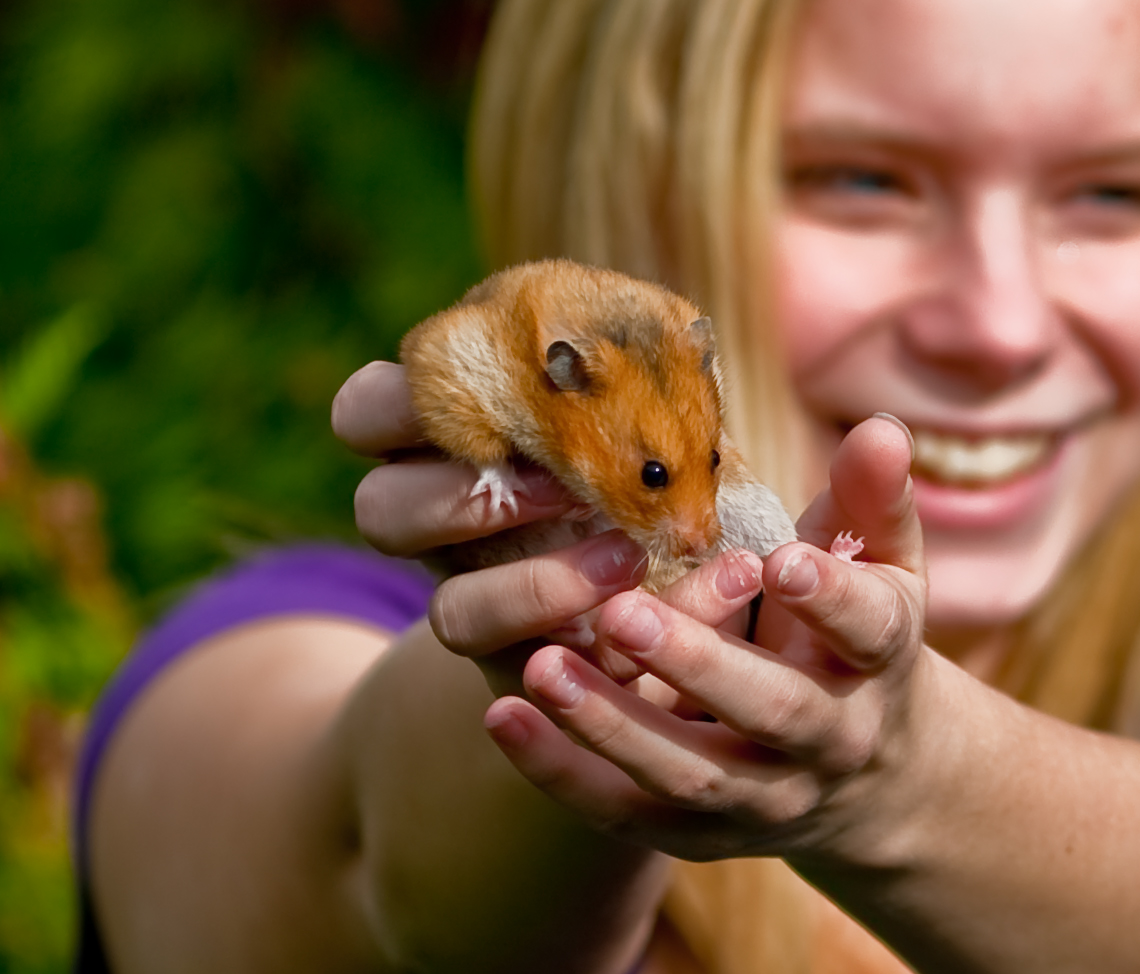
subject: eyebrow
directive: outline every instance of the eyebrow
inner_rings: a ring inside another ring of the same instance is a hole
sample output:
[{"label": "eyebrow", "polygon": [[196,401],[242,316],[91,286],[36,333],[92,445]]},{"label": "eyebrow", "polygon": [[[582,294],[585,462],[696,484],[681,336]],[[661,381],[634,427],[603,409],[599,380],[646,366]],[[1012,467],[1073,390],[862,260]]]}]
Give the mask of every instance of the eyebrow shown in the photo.
[{"label": "eyebrow", "polygon": [[866,147],[926,160],[933,162],[942,157],[943,151],[935,139],[891,129],[848,123],[826,123],[786,127],[781,135],[783,144],[791,147],[821,145]]},{"label": "eyebrow", "polygon": [[814,123],[786,127],[783,132],[785,138],[813,141],[860,142],[902,147],[927,144],[930,140],[894,129],[848,122],[837,123]]},{"label": "eyebrow", "polygon": [[[863,146],[917,157],[935,158],[941,154],[938,139],[892,129],[845,122],[814,124],[786,127],[783,132],[783,144],[795,147],[797,143],[807,145],[822,144]],[[1140,134],[1135,138],[1076,153],[1062,163],[1062,168],[1068,169],[1140,163]]]}]

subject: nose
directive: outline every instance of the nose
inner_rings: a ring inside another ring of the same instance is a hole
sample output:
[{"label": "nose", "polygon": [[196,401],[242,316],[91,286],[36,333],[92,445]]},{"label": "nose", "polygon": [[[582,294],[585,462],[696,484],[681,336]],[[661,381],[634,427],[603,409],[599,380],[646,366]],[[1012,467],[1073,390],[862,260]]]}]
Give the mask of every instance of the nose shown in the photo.
[{"label": "nose", "polygon": [[936,277],[937,287],[905,311],[902,337],[907,351],[943,377],[971,392],[993,392],[1023,382],[1038,373],[1047,361],[1059,332],[1058,312],[1049,299],[1042,284],[1035,240],[1027,211],[1016,191],[996,188],[974,200],[946,236],[935,258],[941,260],[945,271]]},{"label": "nose", "polygon": [[719,520],[702,512],[692,517],[684,518],[676,525],[673,535],[670,554],[674,557],[687,558],[700,557],[720,540],[721,530]]}]

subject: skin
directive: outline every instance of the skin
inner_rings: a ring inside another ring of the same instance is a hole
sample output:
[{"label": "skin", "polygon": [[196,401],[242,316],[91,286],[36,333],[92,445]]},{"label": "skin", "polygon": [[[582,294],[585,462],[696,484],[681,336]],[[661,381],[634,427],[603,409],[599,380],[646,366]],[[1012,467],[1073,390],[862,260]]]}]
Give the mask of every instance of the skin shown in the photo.
[{"label": "skin", "polygon": [[[1140,840],[1131,826],[1140,797],[1140,746],[1062,724],[1011,702],[923,643],[926,625],[968,665],[990,654],[1135,476],[1134,378],[1140,371],[1132,204],[1115,193],[1073,187],[1128,185],[1132,155],[1103,168],[1102,152],[1140,134],[1134,6],[1109,1],[816,0],[796,51],[788,112],[791,192],[780,235],[789,365],[812,430],[821,492],[798,523],[802,538],[765,561],[735,553],[702,567],[656,599],[634,591],[640,551],[614,533],[527,561],[454,578],[439,588],[428,621],[401,638],[326,620],[274,620],[218,637],[165,673],[131,712],[112,744],[95,791],[91,838],[94,893],[116,970],[519,971],[625,974],[650,939],[649,974],[689,974],[698,968],[652,923],[665,885],[665,859],[779,854],[921,971],[1067,972],[1140,970],[1140,945],[1125,932],[1140,908]],[[868,419],[842,440],[840,429],[886,407],[916,425],[974,432],[1021,427],[1048,405],[1069,441],[1033,512],[982,531],[962,529],[972,504],[1002,508],[991,487],[936,497],[910,470],[911,442],[894,422]],[[467,502],[474,471],[405,453],[367,476],[356,495],[360,529],[382,551],[405,555],[568,509],[568,499],[539,479],[516,517]],[[400,367],[375,362],[349,379],[333,406],[333,428],[352,449],[376,457],[421,446]],[[604,650],[642,666],[648,675],[625,686],[540,635],[594,606]],[[900,137],[885,158],[867,159],[867,136],[832,138],[856,109]],[[822,549],[844,530],[866,537],[866,566],[843,565]],[[767,594],[755,646],[741,641],[741,610],[763,582]],[[898,970],[898,962],[870,945],[868,970]],[[1056,241],[1078,241],[1080,260],[1059,261]],[[959,521],[954,532],[919,524],[919,517]],[[1096,418],[1072,429],[1073,401]],[[695,705],[720,722],[687,720]]]},{"label": "skin", "polygon": [[941,489],[918,470],[916,492],[931,580],[928,623],[934,643],[976,642],[1018,620],[1042,598],[1076,550],[1140,475],[1140,288],[1134,271],[1140,256],[1140,7],[1132,3],[1047,0],[1041,3],[927,2],[816,0],[801,27],[785,121],[787,204],[779,230],[781,299],[792,374],[823,469],[845,426],[878,409],[895,414],[911,427],[977,439],[1008,433],[1043,433],[1055,438],[1055,457],[1047,470],[1011,483]]}]

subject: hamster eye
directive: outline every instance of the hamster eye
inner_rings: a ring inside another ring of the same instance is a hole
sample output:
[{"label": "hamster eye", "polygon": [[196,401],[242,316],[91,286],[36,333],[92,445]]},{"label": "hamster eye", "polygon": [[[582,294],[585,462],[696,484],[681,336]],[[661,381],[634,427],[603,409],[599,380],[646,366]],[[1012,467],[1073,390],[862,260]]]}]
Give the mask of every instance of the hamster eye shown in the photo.
[{"label": "hamster eye", "polygon": [[721,459],[718,451],[713,449],[711,457],[711,466],[714,471],[720,464]]},{"label": "hamster eye", "polygon": [[669,477],[666,467],[658,461],[652,459],[644,465],[641,476],[643,483],[650,488],[662,488],[667,485]]}]

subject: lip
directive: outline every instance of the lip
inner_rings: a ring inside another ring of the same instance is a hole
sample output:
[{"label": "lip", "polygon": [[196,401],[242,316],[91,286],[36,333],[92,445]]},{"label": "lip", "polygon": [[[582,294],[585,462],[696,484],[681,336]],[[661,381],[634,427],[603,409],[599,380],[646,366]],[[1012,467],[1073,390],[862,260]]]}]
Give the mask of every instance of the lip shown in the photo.
[{"label": "lip", "polygon": [[938,531],[984,531],[1009,530],[1028,523],[1043,513],[1057,490],[1064,459],[1068,452],[1072,436],[1057,436],[1050,454],[1043,461],[1018,476],[997,483],[965,485],[936,482],[926,478],[919,472],[912,475],[915,503],[924,529]]}]

